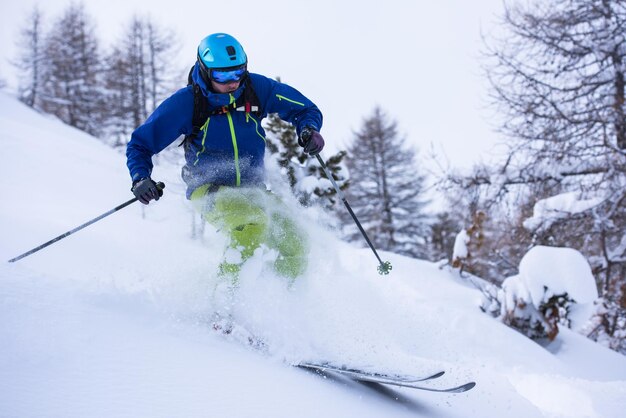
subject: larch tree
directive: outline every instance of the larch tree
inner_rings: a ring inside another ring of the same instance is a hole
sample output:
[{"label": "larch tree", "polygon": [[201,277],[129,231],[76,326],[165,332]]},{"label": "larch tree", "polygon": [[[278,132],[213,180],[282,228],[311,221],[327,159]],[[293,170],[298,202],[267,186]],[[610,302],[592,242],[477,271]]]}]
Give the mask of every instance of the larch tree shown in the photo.
[{"label": "larch tree", "polygon": [[[361,128],[355,133],[354,138],[347,150],[346,164],[350,174],[351,184],[346,193],[348,199],[356,214],[374,245],[382,249],[416,257],[424,257],[427,253],[427,244],[429,232],[429,217],[425,211],[428,201],[425,197],[425,175],[421,173],[416,160],[416,151],[406,145],[404,138],[399,135],[396,122],[391,119],[377,106],[371,115],[365,119]],[[347,235],[351,240],[361,240],[360,233],[352,221],[344,215]]]},{"label": "larch tree", "polygon": [[44,76],[46,68],[44,50],[43,15],[39,7],[35,5],[28,16],[20,32],[17,43],[18,51],[18,56],[13,63],[14,66],[17,70],[19,80],[18,89],[18,95],[21,101],[33,108],[39,108],[39,104],[41,100]]},{"label": "larch tree", "polygon": [[68,124],[95,136],[102,136],[101,124],[103,118],[104,98],[101,79],[102,73],[102,63],[98,40],[95,34],[95,26],[86,12],[83,4],[71,4],[53,25],[45,40],[45,53],[46,73],[41,104],[42,110],[55,115]]}]

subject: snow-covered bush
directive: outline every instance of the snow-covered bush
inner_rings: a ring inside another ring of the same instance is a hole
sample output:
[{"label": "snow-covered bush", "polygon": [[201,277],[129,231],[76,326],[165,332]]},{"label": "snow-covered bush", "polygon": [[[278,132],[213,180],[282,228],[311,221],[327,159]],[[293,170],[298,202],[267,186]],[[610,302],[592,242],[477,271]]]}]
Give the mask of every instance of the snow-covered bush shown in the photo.
[{"label": "snow-covered bush", "polygon": [[[559,325],[577,329],[589,318],[584,308],[597,299],[598,295],[595,281],[588,263],[582,254],[573,249],[538,246],[531,249],[521,260],[518,274],[504,280],[501,290],[487,292],[483,291],[484,297],[482,310],[499,318],[503,322],[533,339],[546,338],[553,339],[558,333]],[[573,311],[577,311],[578,315],[573,315]]]},{"label": "snow-covered bush", "polygon": [[567,293],[554,294],[548,287],[544,286],[543,293],[538,301],[534,302],[527,287],[519,275],[508,278],[504,281],[499,317],[504,323],[518,330],[530,338],[535,339],[545,338],[554,339],[558,333],[558,325],[570,326],[569,314],[573,301]]}]

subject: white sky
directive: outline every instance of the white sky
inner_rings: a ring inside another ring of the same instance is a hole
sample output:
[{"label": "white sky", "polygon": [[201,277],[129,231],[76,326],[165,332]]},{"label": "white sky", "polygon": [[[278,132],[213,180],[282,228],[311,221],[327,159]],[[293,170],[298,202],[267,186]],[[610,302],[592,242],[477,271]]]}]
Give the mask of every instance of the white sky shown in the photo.
[{"label": "white sky", "polygon": [[[272,77],[276,76],[300,90],[317,104],[324,114],[323,134],[331,151],[344,147],[375,105],[379,105],[399,123],[400,132],[425,155],[432,146],[446,155],[452,166],[468,166],[477,161],[488,159],[499,139],[491,122],[494,113],[487,109],[486,83],[481,76],[478,59],[481,46],[480,31],[488,32],[502,9],[501,0],[482,0],[478,3],[459,0],[426,1],[396,0],[377,1],[369,0],[303,0],[299,1],[277,0],[223,2],[183,0],[85,0],[86,10],[96,20],[98,36],[106,45],[120,36],[133,13],[149,14],[155,22],[174,29],[181,39],[181,48],[176,67],[193,64],[198,41],[208,34],[221,31],[230,33],[240,40],[248,54],[251,71]],[[0,33],[2,40],[0,76],[14,86],[15,78],[8,60],[14,57],[17,34],[37,0],[0,0]],[[57,18],[70,1],[48,0],[38,1],[49,22]]]}]

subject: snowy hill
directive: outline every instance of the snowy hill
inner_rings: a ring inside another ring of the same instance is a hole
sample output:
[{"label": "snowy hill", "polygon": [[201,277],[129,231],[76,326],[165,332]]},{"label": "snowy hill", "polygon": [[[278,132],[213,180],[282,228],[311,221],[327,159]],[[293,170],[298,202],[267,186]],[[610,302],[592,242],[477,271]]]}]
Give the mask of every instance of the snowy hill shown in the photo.
[{"label": "snowy hill", "polygon": [[[290,288],[277,276],[256,273],[264,266],[262,258],[245,269],[231,312],[241,325],[268,344],[262,353],[211,329],[211,315],[218,307],[215,273],[224,243],[219,233],[207,227],[202,240],[189,238],[194,213],[185,199],[178,166],[162,163],[153,175],[167,184],[164,198],[144,208],[137,203],[17,263],[0,262],[0,417],[347,417],[622,417],[626,408],[626,358],[564,329],[547,350],[479,311],[480,294],[463,280],[426,262],[384,253],[394,266],[390,276],[379,277],[372,253],[343,243],[315,222],[316,212],[299,209],[313,246],[309,271]],[[6,261],[132,198],[124,156],[81,132],[35,112],[9,97],[0,93],[0,231],[0,257]],[[383,371],[419,374],[443,370],[447,373],[431,385],[441,387],[476,381],[478,385],[468,393],[452,395],[360,384],[342,379],[330,380],[287,365],[301,360],[325,360]]]}]

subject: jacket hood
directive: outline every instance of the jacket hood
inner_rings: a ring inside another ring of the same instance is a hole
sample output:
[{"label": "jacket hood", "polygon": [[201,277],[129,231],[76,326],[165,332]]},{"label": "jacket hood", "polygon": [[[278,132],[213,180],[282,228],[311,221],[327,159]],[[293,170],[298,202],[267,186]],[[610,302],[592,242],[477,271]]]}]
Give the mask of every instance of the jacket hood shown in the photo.
[{"label": "jacket hood", "polygon": [[237,90],[232,93],[216,93],[212,92],[202,76],[201,77],[199,63],[196,63],[192,72],[192,79],[200,88],[202,92],[207,98],[211,107],[217,107],[226,106],[230,104],[235,100],[243,93],[245,83],[242,83]]}]

